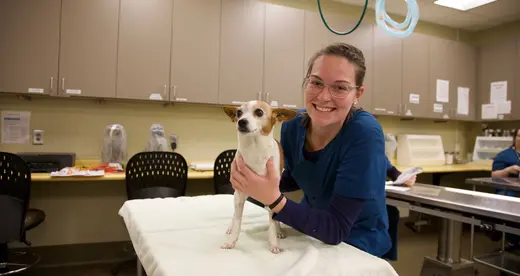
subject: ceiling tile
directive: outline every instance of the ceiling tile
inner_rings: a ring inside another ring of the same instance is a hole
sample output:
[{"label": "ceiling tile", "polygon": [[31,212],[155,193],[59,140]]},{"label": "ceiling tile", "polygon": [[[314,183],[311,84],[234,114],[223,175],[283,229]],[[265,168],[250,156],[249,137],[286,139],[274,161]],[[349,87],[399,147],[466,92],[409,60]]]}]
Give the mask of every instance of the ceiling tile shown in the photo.
[{"label": "ceiling tile", "polygon": [[437,23],[441,25],[451,26],[451,27],[464,29],[467,28],[474,26],[478,26],[487,24],[489,21],[489,19],[483,16],[482,16],[466,13],[461,12],[460,14],[453,16],[449,16],[439,19]]},{"label": "ceiling tile", "polygon": [[520,16],[520,0],[500,0],[472,9],[468,11],[469,13],[487,16],[489,18],[498,18],[505,14],[507,15],[516,14]]}]

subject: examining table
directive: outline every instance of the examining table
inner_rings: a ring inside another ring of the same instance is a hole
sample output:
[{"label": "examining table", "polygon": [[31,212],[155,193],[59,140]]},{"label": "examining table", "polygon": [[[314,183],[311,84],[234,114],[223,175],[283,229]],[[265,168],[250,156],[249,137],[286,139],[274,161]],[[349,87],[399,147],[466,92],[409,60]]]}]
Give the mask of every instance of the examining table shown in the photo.
[{"label": "examining table", "polygon": [[244,208],[241,234],[235,248],[228,250],[219,248],[226,240],[226,231],[233,214],[233,195],[208,195],[206,196],[135,200],[126,201],[119,212],[125,223],[140,263],[149,276],[184,275],[295,275],[370,275],[391,276],[398,275],[388,262],[344,243],[336,246],[327,245],[315,239],[302,234],[282,224],[288,237],[279,241],[283,252],[275,255],[269,251],[267,243],[268,214],[266,210],[246,201]]},{"label": "examining table", "polygon": [[501,189],[516,191],[520,192],[520,178],[512,178],[508,177],[504,178],[488,177],[484,177],[482,178],[474,178],[466,179],[465,183],[468,184],[473,185],[473,190],[476,190],[476,186],[485,186],[494,188]]},{"label": "examining table", "polygon": [[409,188],[386,186],[387,205],[405,208],[441,218],[441,226],[438,239],[438,249],[436,257],[425,257],[421,276],[442,275],[473,275],[473,261],[496,268],[509,273],[520,276],[520,257],[504,252],[493,253],[473,258],[473,251],[474,229],[471,227],[471,237],[470,260],[464,260],[461,256],[462,222],[486,229],[495,229],[504,233],[520,235],[520,198],[492,194],[466,190],[415,183],[413,187]]}]

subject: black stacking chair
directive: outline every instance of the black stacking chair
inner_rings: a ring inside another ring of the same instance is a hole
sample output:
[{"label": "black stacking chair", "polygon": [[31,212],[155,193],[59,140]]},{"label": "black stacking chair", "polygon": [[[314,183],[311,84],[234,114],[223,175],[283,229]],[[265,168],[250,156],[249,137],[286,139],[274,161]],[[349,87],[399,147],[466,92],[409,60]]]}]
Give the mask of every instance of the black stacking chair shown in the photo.
[{"label": "black stacking chair", "polygon": [[126,166],[126,184],[127,196],[129,200],[136,199],[174,197],[184,196],[186,192],[188,176],[188,166],[186,160],[181,154],[174,152],[140,152],[131,157]]},{"label": "black stacking chair", "polygon": [[[218,155],[214,163],[214,174],[213,183],[215,194],[234,194],[234,190],[230,182],[230,173],[231,165],[234,159],[237,149],[230,149],[222,152]],[[264,205],[258,201],[248,196],[248,201],[260,207],[264,208]]]},{"label": "black stacking chair", "polygon": [[40,256],[27,252],[19,252],[9,255],[7,243],[17,241],[24,242],[25,244],[30,245],[26,238],[26,232],[42,223],[45,218],[45,213],[41,210],[28,208],[30,199],[31,181],[31,174],[30,169],[26,162],[20,157],[12,153],[0,152],[0,275],[11,275],[17,273],[24,272],[38,263],[40,259]]},{"label": "black stacking chair", "polygon": [[[186,192],[188,176],[188,166],[186,160],[181,154],[174,152],[141,152],[132,156],[126,165],[125,177],[127,196],[128,200],[138,199],[159,198],[174,197],[185,196]],[[121,269],[124,263],[122,263],[111,269],[112,275],[117,275]],[[133,251],[133,249],[127,249],[125,245],[125,251]]]}]

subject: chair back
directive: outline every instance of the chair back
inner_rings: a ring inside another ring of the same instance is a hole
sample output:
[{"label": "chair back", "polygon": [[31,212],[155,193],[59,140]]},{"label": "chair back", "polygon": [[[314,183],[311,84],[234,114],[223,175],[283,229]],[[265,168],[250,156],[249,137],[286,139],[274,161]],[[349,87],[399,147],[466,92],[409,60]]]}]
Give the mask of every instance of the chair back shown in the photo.
[{"label": "chair back", "polygon": [[131,157],[126,166],[126,184],[127,196],[129,200],[134,199],[157,198],[174,197],[185,196],[188,177],[188,168],[186,160],[181,154],[174,152],[159,152],[141,152],[136,154]]},{"label": "chair back", "polygon": [[234,190],[231,185],[230,180],[230,175],[231,165],[234,159],[237,149],[230,149],[222,152],[218,155],[214,163],[214,178],[213,176],[214,188],[215,194],[233,194]]},{"label": "chair back", "polygon": [[19,156],[11,153],[4,152],[0,152],[0,244],[12,241],[20,241],[23,236],[25,231],[24,227],[24,223],[30,197],[31,179],[30,169],[26,162]]}]

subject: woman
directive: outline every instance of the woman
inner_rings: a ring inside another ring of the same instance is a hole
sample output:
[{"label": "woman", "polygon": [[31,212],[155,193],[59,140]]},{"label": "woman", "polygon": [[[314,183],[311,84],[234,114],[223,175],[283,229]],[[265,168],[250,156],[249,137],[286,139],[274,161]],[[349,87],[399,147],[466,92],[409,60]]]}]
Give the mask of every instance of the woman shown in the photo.
[{"label": "woman", "polygon": [[[350,44],[336,43],[326,47],[318,52],[311,58],[303,84],[306,110],[300,113],[292,120],[282,124],[281,133],[281,143],[284,153],[285,168],[280,179],[276,177],[274,165],[270,159],[267,163],[267,176],[259,176],[246,167],[240,157],[233,163],[231,171],[231,181],[233,188],[249,195],[270,208],[274,213],[273,218],[301,232],[320,240],[325,243],[334,245],[345,242],[373,255],[380,257],[389,251],[391,242],[388,231],[388,220],[385,199],[386,160],[384,134],[378,121],[369,113],[355,107],[364,91],[363,82],[366,70],[363,52]],[[302,189],[304,196],[299,204],[286,198],[280,193],[292,191]]]},{"label": "woman", "polygon": [[[500,152],[494,159],[492,165],[492,177],[514,177],[518,178],[520,171],[520,129],[517,129],[513,138],[513,142],[512,146]],[[520,246],[520,236],[510,234],[506,234],[506,239],[510,246],[516,247]],[[517,197],[518,193],[514,191],[501,189],[496,189],[497,194]],[[499,238],[498,233],[491,237],[494,241]]]},{"label": "woman", "polygon": [[[514,177],[518,178],[520,171],[520,134],[519,136],[520,129],[517,129],[513,138],[513,142],[512,146],[506,149],[501,152],[494,158],[492,166],[492,177]],[[517,192],[513,191],[497,189],[498,194],[513,196],[517,196]]]}]

